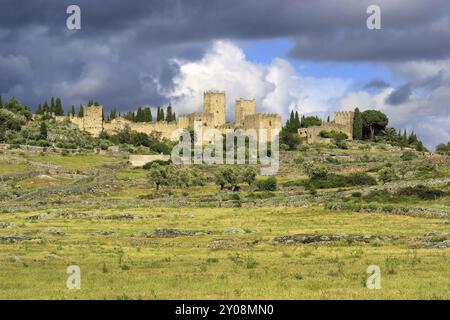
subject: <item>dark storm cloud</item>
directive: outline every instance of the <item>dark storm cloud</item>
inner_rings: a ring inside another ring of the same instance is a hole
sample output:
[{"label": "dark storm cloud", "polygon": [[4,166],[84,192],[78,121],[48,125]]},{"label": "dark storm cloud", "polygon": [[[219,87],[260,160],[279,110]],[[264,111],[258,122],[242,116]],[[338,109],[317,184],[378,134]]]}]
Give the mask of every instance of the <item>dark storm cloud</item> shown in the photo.
[{"label": "dark storm cloud", "polygon": [[388,104],[395,105],[399,105],[404,103],[408,101],[413,92],[413,85],[408,83],[399,87],[399,88],[394,91],[387,97],[386,101]]},{"label": "dark storm cloud", "polygon": [[389,85],[388,83],[384,81],[379,79],[376,79],[371,81],[364,86],[365,89],[383,89],[389,87]]},{"label": "dark storm cloud", "polygon": [[[52,95],[62,96],[64,102],[78,104],[94,97],[107,106],[115,105],[123,109],[131,109],[146,103],[167,103],[164,91],[170,90],[177,68],[170,59],[196,59],[202,56],[211,40],[227,38],[247,40],[267,38],[290,37],[295,45],[291,57],[320,61],[403,61],[411,59],[436,59],[450,56],[449,0],[418,0],[378,1],[382,9],[382,30],[372,32],[366,28],[366,8],[373,1],[347,0],[340,1],[318,0],[250,0],[246,1],[230,0],[151,1],[145,0],[124,1],[120,0],[98,1],[36,0],[32,1],[2,0],[0,6],[0,93],[8,96],[16,94],[27,103],[33,106]],[[82,15],[82,30],[70,31],[65,28],[66,9],[69,4],[79,4]]]}]

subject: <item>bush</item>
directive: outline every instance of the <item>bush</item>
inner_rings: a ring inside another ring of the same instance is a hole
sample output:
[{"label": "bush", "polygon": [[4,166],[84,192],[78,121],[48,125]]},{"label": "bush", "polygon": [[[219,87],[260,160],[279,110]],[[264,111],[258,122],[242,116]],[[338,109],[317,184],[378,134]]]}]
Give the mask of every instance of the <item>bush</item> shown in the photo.
[{"label": "bush", "polygon": [[442,197],[446,194],[445,193],[444,191],[438,189],[434,189],[426,186],[420,185],[419,185],[415,187],[409,187],[401,189],[397,192],[397,195],[404,196],[409,196],[416,197],[423,200],[434,200],[438,198]]},{"label": "bush", "polygon": [[307,181],[306,186],[307,188],[313,186],[320,189],[338,188],[358,186],[369,185],[375,185],[377,181],[373,177],[365,173],[355,173],[345,176],[331,173],[321,177],[316,176]]},{"label": "bush", "polygon": [[401,159],[404,161],[410,161],[416,158],[417,158],[417,156],[414,152],[410,151],[407,151],[402,154]]},{"label": "bush", "polygon": [[391,167],[386,167],[377,172],[379,173],[379,177],[378,178],[381,182],[385,183],[390,182],[398,178],[397,177],[397,176],[394,169]]},{"label": "bush", "polygon": [[147,163],[142,167],[143,169],[147,170],[151,169],[152,165],[154,164],[164,166],[169,165],[171,164],[171,160],[154,160],[154,161]]},{"label": "bush", "polygon": [[259,191],[273,191],[277,190],[277,181],[276,177],[272,176],[266,179],[262,180],[258,180],[256,183],[256,185]]}]

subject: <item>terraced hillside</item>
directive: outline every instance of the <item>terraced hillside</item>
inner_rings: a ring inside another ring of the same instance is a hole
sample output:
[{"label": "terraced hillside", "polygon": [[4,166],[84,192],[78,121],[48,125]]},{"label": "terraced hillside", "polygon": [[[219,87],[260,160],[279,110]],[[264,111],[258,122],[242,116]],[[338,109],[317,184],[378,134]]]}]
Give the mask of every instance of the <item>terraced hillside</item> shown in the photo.
[{"label": "terraced hillside", "polygon": [[[15,149],[3,149],[0,157],[0,298],[91,299],[307,299],[385,299],[450,299],[450,157],[419,153],[382,144],[352,143],[347,150],[331,149],[324,145],[305,147],[298,151],[283,151],[275,190],[263,190],[258,182],[266,180],[262,176],[249,185],[243,182],[233,192],[227,184],[222,191],[213,175],[220,169],[215,166],[172,167],[175,172],[187,172],[200,182],[181,185],[162,185],[157,191],[147,169],[130,167],[124,154],[105,153],[63,154],[51,149],[41,153]],[[68,265],[79,265],[81,272],[81,290],[69,290],[66,286]],[[381,289],[371,290],[366,287],[367,267],[375,264],[381,269]]]}]

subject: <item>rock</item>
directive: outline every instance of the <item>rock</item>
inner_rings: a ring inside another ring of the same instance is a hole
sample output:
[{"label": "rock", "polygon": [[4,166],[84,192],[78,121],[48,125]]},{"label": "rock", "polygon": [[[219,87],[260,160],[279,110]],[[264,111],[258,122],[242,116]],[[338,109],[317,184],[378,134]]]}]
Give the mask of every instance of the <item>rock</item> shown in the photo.
[{"label": "rock", "polygon": [[10,257],[10,260],[13,262],[21,264],[23,263],[22,259],[19,257],[14,255]]},{"label": "rock", "polygon": [[55,254],[51,253],[50,252],[47,256],[48,258],[53,259],[61,259],[63,258]]},{"label": "rock", "polygon": [[367,235],[352,235],[340,234],[330,235],[308,234],[296,234],[298,235],[285,236],[277,237],[271,240],[274,242],[289,244],[296,243],[300,244],[321,243],[328,243],[338,241],[351,241],[364,242],[366,243],[382,239],[386,241],[390,241],[399,239],[399,236],[382,236],[382,237]]},{"label": "rock", "polygon": [[58,228],[52,227],[50,228],[42,229],[41,234],[45,235],[49,235],[64,236],[65,234],[65,232]]},{"label": "rock", "polygon": [[0,228],[10,228],[14,226],[14,224],[7,222],[0,222]]},{"label": "rock", "polygon": [[450,240],[445,240],[441,242],[429,243],[428,243],[424,246],[427,248],[441,248],[439,249],[446,248],[450,248]]},{"label": "rock", "polygon": [[114,235],[115,233],[116,232],[106,230],[102,230],[100,231],[95,231],[91,233],[90,234],[90,235],[97,236],[105,236]]},{"label": "rock", "polygon": [[204,230],[191,230],[169,229],[164,229],[158,228],[153,231],[152,232],[139,234],[138,236],[141,235],[147,237],[169,238],[173,238],[177,237],[182,236],[208,235],[213,233],[212,231]]},{"label": "rock", "polygon": [[235,227],[227,227],[229,228],[225,228],[223,232],[225,234],[243,234],[246,232],[243,229]]},{"label": "rock", "polygon": [[229,240],[225,239],[214,239],[208,244],[208,248],[216,250],[221,249],[225,249],[233,247],[233,243]]},{"label": "rock", "polygon": [[115,214],[117,215],[112,215],[104,217],[104,219],[109,220],[133,220],[134,218],[135,217],[131,214]]},{"label": "rock", "polygon": [[27,240],[31,240],[32,238],[28,236],[20,235],[12,235],[8,236],[0,236],[0,242],[13,243],[14,243]]}]

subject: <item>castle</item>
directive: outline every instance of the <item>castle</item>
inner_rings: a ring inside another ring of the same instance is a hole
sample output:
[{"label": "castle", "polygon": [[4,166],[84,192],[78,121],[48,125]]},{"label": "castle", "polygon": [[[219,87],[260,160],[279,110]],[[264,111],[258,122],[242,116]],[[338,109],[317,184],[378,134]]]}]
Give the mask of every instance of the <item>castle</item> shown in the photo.
[{"label": "castle", "polygon": [[339,112],[335,112],[334,116],[334,121],[323,122],[321,126],[314,126],[303,128],[298,129],[298,133],[300,137],[304,139],[309,144],[319,142],[325,139],[320,136],[320,132],[325,131],[329,132],[333,131],[346,134],[349,140],[353,140],[353,129],[354,111],[341,111]]},{"label": "castle", "polygon": [[78,126],[82,130],[97,136],[103,131],[112,134],[124,129],[128,126],[131,130],[148,134],[156,132],[160,133],[162,138],[173,139],[173,133],[179,129],[194,128],[194,121],[200,121],[205,129],[211,128],[218,129],[221,133],[226,133],[236,129],[252,129],[257,130],[266,128],[269,138],[273,130],[281,130],[282,127],[281,116],[277,114],[256,113],[256,100],[250,100],[240,99],[235,101],[235,123],[226,123],[226,99],[225,92],[208,91],[204,93],[203,112],[184,115],[180,115],[177,122],[168,122],[164,121],[152,122],[133,122],[121,117],[116,118],[108,122],[103,121],[103,110],[102,106],[86,106],[84,109],[84,116],[80,117],[71,115],[67,117],[63,116],[55,117],[57,121],[63,121],[67,119]]}]

